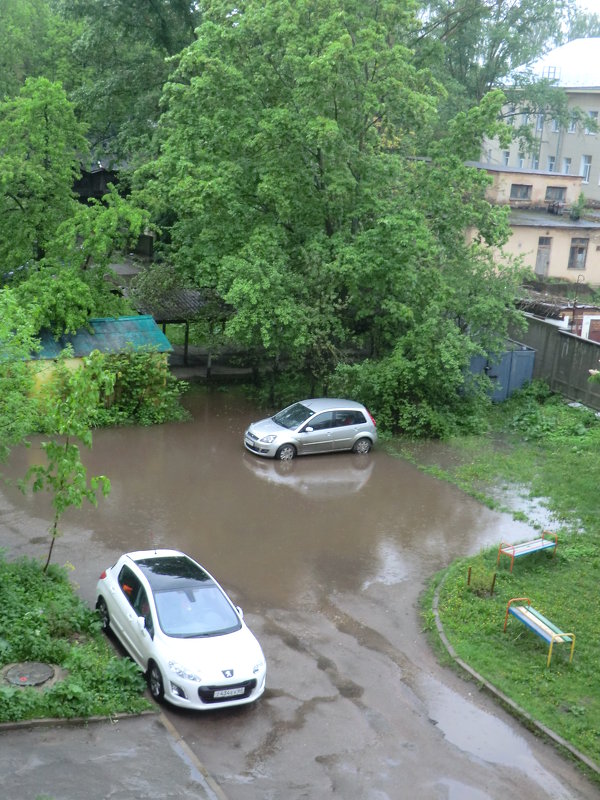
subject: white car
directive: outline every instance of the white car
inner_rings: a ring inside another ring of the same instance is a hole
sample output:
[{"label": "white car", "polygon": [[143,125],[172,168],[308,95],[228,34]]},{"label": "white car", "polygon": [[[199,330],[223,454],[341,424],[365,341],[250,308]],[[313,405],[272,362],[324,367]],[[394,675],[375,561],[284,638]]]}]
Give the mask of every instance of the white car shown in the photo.
[{"label": "white car", "polygon": [[368,453],[377,440],[376,423],[366,407],[354,401],[334,398],[314,398],[297,402],[272,416],[250,424],[244,435],[244,448],[257,455],[288,461],[299,455],[349,450],[361,454]]},{"label": "white car", "polygon": [[160,549],[123,554],[115,565],[103,571],[97,585],[97,608],[105,631],[111,630],[129,654],[145,671],[151,695],[159,702],[164,699],[177,706],[199,710],[208,710],[253,702],[264,693],[266,678],[266,661],[260,645],[243,620],[243,614],[212,576],[194,560],[180,551]]}]

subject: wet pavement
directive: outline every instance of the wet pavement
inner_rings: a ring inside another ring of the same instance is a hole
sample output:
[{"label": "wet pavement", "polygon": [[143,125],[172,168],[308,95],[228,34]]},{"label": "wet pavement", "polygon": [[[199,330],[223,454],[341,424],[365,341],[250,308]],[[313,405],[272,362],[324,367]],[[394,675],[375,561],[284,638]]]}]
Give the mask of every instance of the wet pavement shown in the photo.
[{"label": "wet pavement", "polygon": [[72,724],[14,728],[0,732],[0,767],[1,797],[5,800],[35,800],[39,798],[58,800],[103,800],[107,798],[157,800],[225,800],[225,796],[168,724],[156,715],[145,716],[77,725]]},{"label": "wet pavement", "polygon": [[[417,601],[430,575],[457,557],[478,552],[484,546],[531,537],[529,527],[483,507],[454,488],[379,450],[363,457],[346,454],[306,457],[285,465],[261,460],[243,451],[241,440],[247,422],[264,415],[243,399],[219,391],[189,397],[192,422],[146,429],[118,429],[95,432],[93,452],[85,457],[91,474],[107,473],[114,487],[108,499],[66,515],[64,537],[56,543],[53,560],[74,565],[73,577],[83,598],[93,605],[97,574],[123,551],[156,546],[180,547],[206,566],[245,611],[245,618],[262,643],[268,662],[267,692],[255,706],[200,714],[167,708],[165,716],[228,800],[323,799],[502,800],[508,796],[573,800],[600,797],[600,792],[550,746],[526,731],[482,692],[437,663],[423,635]],[[46,553],[49,504],[43,497],[26,498],[8,487],[0,497],[0,541],[14,556]],[[17,478],[39,457],[35,447],[16,453],[10,467]],[[61,800],[79,797],[63,790]],[[143,752],[135,762],[152,757]],[[184,781],[190,770],[182,765]]]}]

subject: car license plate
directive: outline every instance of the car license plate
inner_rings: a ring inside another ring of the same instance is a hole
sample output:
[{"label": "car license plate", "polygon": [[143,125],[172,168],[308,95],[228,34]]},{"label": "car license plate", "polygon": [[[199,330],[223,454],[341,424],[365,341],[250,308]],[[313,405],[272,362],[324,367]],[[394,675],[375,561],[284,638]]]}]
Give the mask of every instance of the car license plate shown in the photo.
[{"label": "car license plate", "polygon": [[244,694],[245,690],[245,687],[234,687],[236,688],[223,689],[214,691],[214,699],[236,696]]}]

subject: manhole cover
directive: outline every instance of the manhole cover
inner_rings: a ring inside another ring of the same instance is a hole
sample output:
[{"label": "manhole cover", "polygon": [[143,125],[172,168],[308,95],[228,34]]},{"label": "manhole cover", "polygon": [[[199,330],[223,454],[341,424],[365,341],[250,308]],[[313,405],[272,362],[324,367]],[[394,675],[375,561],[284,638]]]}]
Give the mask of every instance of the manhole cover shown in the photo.
[{"label": "manhole cover", "polygon": [[13,666],[6,672],[5,677],[9,683],[20,686],[36,686],[45,682],[54,676],[54,669],[48,664],[37,662],[24,662]]}]

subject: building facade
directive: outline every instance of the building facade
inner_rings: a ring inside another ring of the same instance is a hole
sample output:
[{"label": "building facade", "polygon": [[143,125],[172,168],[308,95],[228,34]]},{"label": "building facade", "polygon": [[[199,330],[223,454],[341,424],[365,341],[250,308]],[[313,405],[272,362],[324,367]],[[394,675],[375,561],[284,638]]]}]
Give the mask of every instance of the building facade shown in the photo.
[{"label": "building facade", "polygon": [[470,166],[485,170],[491,179],[485,198],[493,204],[510,206],[511,237],[503,249],[504,254],[517,257],[541,280],[547,279],[583,283],[593,287],[600,286],[600,220],[589,219],[587,215],[578,219],[572,219],[569,210],[576,202],[582,187],[582,176],[513,168],[470,162]]},{"label": "building facade", "polygon": [[528,70],[537,78],[549,80],[566,92],[569,109],[579,109],[589,121],[589,125],[579,122],[574,115],[565,127],[557,121],[542,114],[520,117],[518,108],[506,109],[514,114],[518,125],[530,125],[537,145],[533,152],[524,152],[522,144],[515,140],[509,147],[501,147],[497,140],[485,140],[481,159],[488,165],[580,176],[582,180],[581,190],[590,204],[600,206],[600,131],[597,126],[600,121],[600,38],[574,40],[550,52],[529,66]]}]

